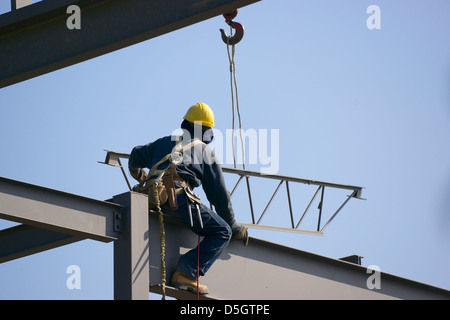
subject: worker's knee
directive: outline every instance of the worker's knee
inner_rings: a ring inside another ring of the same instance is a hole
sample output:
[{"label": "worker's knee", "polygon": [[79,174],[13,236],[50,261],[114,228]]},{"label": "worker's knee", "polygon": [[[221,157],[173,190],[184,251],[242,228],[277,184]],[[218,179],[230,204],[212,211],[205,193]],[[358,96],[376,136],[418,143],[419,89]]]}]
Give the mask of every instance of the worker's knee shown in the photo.
[{"label": "worker's knee", "polygon": [[230,226],[226,223],[225,223],[221,225],[220,236],[220,238],[226,242],[229,242],[231,239],[232,235],[232,231]]}]

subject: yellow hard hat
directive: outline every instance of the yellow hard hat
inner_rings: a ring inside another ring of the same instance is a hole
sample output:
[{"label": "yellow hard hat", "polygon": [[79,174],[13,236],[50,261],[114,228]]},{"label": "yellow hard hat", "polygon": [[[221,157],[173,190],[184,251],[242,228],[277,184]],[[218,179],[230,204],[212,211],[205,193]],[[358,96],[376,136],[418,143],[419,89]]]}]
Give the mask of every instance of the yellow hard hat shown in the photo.
[{"label": "yellow hard hat", "polygon": [[192,106],[191,106],[184,117],[184,119],[192,123],[195,123],[196,121],[201,122],[203,126],[210,127],[214,127],[214,115],[212,110],[207,104],[203,103],[198,103]]}]

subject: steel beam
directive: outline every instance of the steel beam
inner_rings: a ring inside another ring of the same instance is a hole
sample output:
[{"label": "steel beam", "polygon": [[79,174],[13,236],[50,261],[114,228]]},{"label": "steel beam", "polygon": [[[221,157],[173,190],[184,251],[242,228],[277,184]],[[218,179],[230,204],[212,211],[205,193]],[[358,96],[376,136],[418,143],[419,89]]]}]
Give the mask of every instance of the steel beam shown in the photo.
[{"label": "steel beam", "polygon": [[118,238],[120,226],[117,217],[120,213],[122,207],[120,205],[84,197],[60,191],[0,177],[0,219],[5,219],[44,229],[75,236],[79,238],[88,238],[105,242],[109,242]]},{"label": "steel beam", "polygon": [[[0,15],[0,88],[93,58],[112,51],[150,39],[253,3],[260,0],[168,0],[164,1],[158,0],[45,0],[23,8]],[[71,5],[77,5],[80,9],[80,29],[69,29],[66,23],[72,12],[67,13],[67,8]]]},{"label": "steel beam", "polygon": [[149,245],[148,202],[148,196],[139,193],[131,192],[127,192],[113,197],[113,201],[122,205],[125,209],[121,217],[124,222],[123,231],[120,236],[114,243],[114,299],[119,300],[149,300]]},{"label": "steel beam", "polygon": [[0,231],[0,263],[67,244],[87,238],[108,242],[114,240],[114,299],[149,299],[149,267],[148,196],[139,193],[129,192],[114,196],[112,200],[114,203],[96,200],[0,177],[0,218],[25,223]]},{"label": "steel beam", "polygon": [[4,230],[0,230],[0,263],[6,262],[12,260],[58,247],[85,239],[79,236],[42,229],[26,225],[19,225]]},{"label": "steel beam", "polygon": [[356,198],[361,198],[361,195],[363,187],[356,186],[329,182],[300,178],[288,176],[273,174],[266,174],[259,172],[226,167],[222,167],[223,172],[237,174],[241,176],[250,177],[250,176],[278,180],[293,182],[301,183],[309,185],[316,185],[324,187],[328,187],[340,189],[344,189],[356,191],[352,196]]},{"label": "steel beam", "polygon": [[[362,266],[344,261],[323,256],[251,237],[248,246],[243,246],[241,241],[233,240],[205,276],[201,278],[201,283],[207,285],[211,293],[203,298],[216,299],[247,300],[270,299],[293,300],[302,299],[419,299],[450,299],[450,291],[386,273],[380,272],[380,289],[369,289],[367,283],[373,272]],[[165,222],[166,246],[166,266],[168,286],[179,256],[197,245],[197,237],[189,228],[166,217]],[[150,215],[150,291],[161,293],[160,286],[159,225],[156,216]],[[180,299],[195,299],[195,296],[190,296],[171,287],[166,293]]]}]

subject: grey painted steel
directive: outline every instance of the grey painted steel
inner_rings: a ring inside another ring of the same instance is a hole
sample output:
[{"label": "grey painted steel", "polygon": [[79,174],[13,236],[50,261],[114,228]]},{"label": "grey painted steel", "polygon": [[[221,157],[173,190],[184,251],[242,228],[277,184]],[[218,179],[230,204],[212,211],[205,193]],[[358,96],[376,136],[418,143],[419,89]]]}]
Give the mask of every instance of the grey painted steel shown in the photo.
[{"label": "grey painted steel", "polygon": [[149,267],[148,196],[130,191],[113,197],[114,203],[96,200],[59,191],[9,179],[0,177],[0,218],[25,223],[0,231],[0,263],[67,244],[87,238],[107,242],[115,240],[114,245],[114,299],[149,299]]},{"label": "grey painted steel", "polygon": [[114,299],[119,300],[149,300],[149,238],[148,205],[148,197],[143,194],[132,192],[127,192],[113,197],[113,201],[122,205],[125,209],[122,214],[121,219],[123,219],[123,231],[114,243]]},{"label": "grey painted steel", "polygon": [[[45,0],[20,9],[0,15],[0,88],[87,60],[118,49],[144,41],[236,9],[260,0],[173,0],[169,1],[151,0]],[[68,6],[73,4],[79,6],[81,13],[81,29],[67,29],[66,22],[71,14],[66,12]]]},{"label": "grey painted steel", "polygon": [[[0,178],[0,218],[29,223],[0,231],[0,259],[9,260],[79,240],[85,237],[103,241],[116,240],[114,244],[114,299],[148,299],[149,291],[160,292],[160,234],[159,223],[154,213],[148,214],[148,199],[146,195],[133,192],[127,192],[113,197],[113,204],[4,178]],[[288,247],[251,237],[249,246],[244,247],[240,241],[232,241],[201,282],[207,284],[211,292],[206,299],[415,299],[450,299],[450,291],[386,273],[381,273],[381,289],[367,289],[367,282],[370,275],[365,267]],[[167,282],[169,286],[167,293],[181,299],[193,299],[193,296],[170,287],[170,281],[179,256],[197,245],[197,236],[187,227],[165,216]],[[109,232],[99,232],[100,225]]]},{"label": "grey painted steel", "polygon": [[361,198],[361,195],[363,187],[336,183],[307,179],[275,174],[266,174],[254,171],[247,170],[243,170],[234,168],[223,167],[223,172],[237,174],[241,176],[249,176],[260,177],[270,179],[301,183],[309,185],[316,185],[320,186],[336,188],[341,189],[346,189],[356,191],[356,193],[352,196],[356,198]]},{"label": "grey painted steel", "polygon": [[0,177],[0,218],[25,224],[36,227],[58,232],[105,242],[109,242],[117,239],[119,233],[114,231],[115,225],[115,216],[120,213],[121,206],[116,204],[84,197],[6,178]]},{"label": "grey painted steel", "polygon": [[286,227],[282,227],[266,225],[259,224],[241,223],[244,226],[248,228],[266,230],[283,232],[287,232],[305,234],[310,235],[323,236],[323,232],[311,230],[301,229]]},{"label": "grey painted steel", "polygon": [[0,230],[0,263],[6,262],[12,260],[51,249],[78,241],[82,240],[85,238],[77,236],[34,227],[23,224],[2,230]]},{"label": "grey painted steel", "polygon": [[[225,251],[201,280],[201,284],[206,284],[210,290],[210,298],[219,299],[241,299],[245,300],[260,299],[442,299],[450,299],[450,291],[386,273],[381,272],[381,288],[371,290],[367,288],[367,280],[373,273],[367,273],[367,268],[351,263],[284,246],[259,239],[251,238],[248,246],[244,247],[241,241],[232,241]],[[168,277],[168,286],[178,257],[197,245],[197,236],[185,226],[166,218],[165,222],[166,242],[166,266]],[[156,216],[150,215],[150,290],[160,292],[158,285],[160,281],[159,228]],[[169,294],[181,299],[186,297],[176,290],[170,290]]]},{"label": "grey painted steel", "polygon": [[[240,176],[233,189],[230,195],[234,194],[243,177],[246,177],[248,196],[252,220],[253,224],[245,224],[249,228],[257,228],[261,229],[285,231],[308,234],[322,235],[325,229],[347,203],[352,198],[361,199],[362,187],[340,184],[328,182],[306,179],[287,176],[271,174],[264,174],[259,172],[223,167],[222,172],[236,174]],[[286,182],[286,189],[292,228],[280,227],[276,227],[261,225],[260,222],[283,182]],[[249,182],[249,177],[263,178],[276,180],[280,181],[276,189],[258,220],[255,224],[255,222]],[[294,226],[292,205],[290,199],[291,198],[288,184],[290,182],[301,183],[311,185],[319,185],[319,187],[306,208],[302,216],[296,226]],[[320,228],[325,187],[349,190],[353,191],[329,219],[322,228]],[[317,195],[319,190],[322,190],[319,205],[319,210],[317,224],[317,230],[312,230],[298,229],[299,226]]]}]

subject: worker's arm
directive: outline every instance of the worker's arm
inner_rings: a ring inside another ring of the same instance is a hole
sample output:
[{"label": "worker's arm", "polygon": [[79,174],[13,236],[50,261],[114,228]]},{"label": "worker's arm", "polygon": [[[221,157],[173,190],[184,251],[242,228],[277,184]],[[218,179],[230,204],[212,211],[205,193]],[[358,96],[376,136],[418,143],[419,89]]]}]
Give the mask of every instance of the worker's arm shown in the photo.
[{"label": "worker's arm", "polygon": [[130,156],[128,162],[128,166],[131,176],[139,182],[139,183],[143,183],[147,177],[147,173],[146,172],[143,168],[147,167],[146,166],[143,160],[145,160],[145,157],[143,157],[146,148],[150,148],[150,144],[148,145],[135,147],[130,154]]},{"label": "worker's arm", "polygon": [[152,168],[154,164],[160,160],[165,156],[170,153],[175,143],[171,136],[168,136],[158,139],[153,142],[147,144],[134,147],[131,152],[128,162],[129,171],[132,176],[141,183],[147,179],[147,173],[143,168]]},{"label": "worker's arm", "polygon": [[[204,159],[203,166],[202,186],[209,201],[214,206],[216,211],[230,226],[234,235],[242,233],[245,228],[237,222],[235,221],[234,210],[233,210],[229,192],[226,187],[222,171],[222,167],[215,158],[213,151],[207,150],[207,152],[203,152],[204,157],[211,157],[208,159]],[[209,146],[205,146],[205,148],[209,148]]]}]

